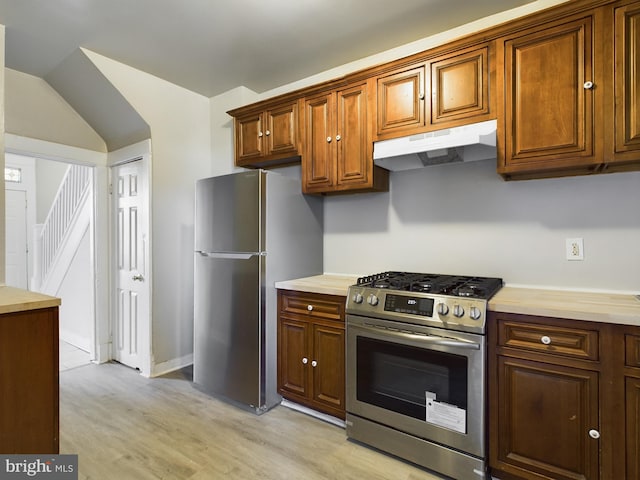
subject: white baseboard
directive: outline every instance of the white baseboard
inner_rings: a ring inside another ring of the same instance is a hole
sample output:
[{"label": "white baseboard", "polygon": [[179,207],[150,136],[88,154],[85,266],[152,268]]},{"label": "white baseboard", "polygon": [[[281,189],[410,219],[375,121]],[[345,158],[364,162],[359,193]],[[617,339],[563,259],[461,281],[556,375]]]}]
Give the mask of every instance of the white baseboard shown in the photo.
[{"label": "white baseboard", "polygon": [[327,422],[342,428],[346,428],[345,422],[340,419],[324,413],[311,409],[307,407],[288,400],[283,398],[281,404],[282,406],[298,411]]},{"label": "white baseboard", "polygon": [[164,362],[152,365],[150,377],[155,377],[163,375],[168,373],[188,366],[193,364],[193,354],[189,354],[182,357],[177,358]]}]

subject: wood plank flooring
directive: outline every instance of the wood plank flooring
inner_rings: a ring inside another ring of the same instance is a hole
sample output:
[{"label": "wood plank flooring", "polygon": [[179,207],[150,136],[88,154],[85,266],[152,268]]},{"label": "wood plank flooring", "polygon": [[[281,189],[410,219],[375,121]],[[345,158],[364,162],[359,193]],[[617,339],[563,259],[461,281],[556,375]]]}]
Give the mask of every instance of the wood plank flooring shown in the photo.
[{"label": "wood plank flooring", "polygon": [[60,372],[60,453],[79,454],[79,479],[103,480],[187,479],[194,480],[214,479],[237,480],[261,479],[268,480],[322,480],[329,479],[352,480],[436,480],[440,478],[405,462],[348,440],[343,429],[299,412],[280,406],[260,416],[230,405],[204,394],[193,387],[188,369],[153,379],[144,378],[134,371],[117,363],[99,365],[93,364]]}]

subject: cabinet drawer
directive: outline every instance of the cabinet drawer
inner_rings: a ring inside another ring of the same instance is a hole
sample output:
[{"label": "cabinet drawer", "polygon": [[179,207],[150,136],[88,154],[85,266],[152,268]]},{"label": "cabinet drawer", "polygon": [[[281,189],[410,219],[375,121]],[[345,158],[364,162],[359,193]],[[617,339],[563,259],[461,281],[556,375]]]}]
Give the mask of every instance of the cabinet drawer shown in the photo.
[{"label": "cabinet drawer", "polygon": [[640,336],[636,335],[627,334],[625,337],[625,363],[627,366],[640,368]]},{"label": "cabinet drawer", "polygon": [[281,295],[280,312],[285,313],[309,316],[316,318],[323,318],[338,321],[344,321],[344,312],[346,300],[344,297],[320,294],[304,293],[290,291],[286,292],[281,291]]},{"label": "cabinet drawer", "polygon": [[498,340],[500,346],[524,349],[582,359],[599,360],[599,350],[598,346],[599,336],[597,331],[574,328],[565,328],[551,325],[522,323],[509,321],[500,321],[498,327]]}]

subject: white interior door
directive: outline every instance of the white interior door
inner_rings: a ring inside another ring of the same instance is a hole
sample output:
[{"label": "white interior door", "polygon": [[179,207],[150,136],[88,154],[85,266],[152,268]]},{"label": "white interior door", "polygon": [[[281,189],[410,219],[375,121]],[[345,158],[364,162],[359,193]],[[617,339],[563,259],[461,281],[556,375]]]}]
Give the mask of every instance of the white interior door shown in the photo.
[{"label": "white interior door", "polygon": [[149,289],[147,275],[146,245],[148,225],[146,176],[142,160],[113,167],[113,188],[115,220],[117,273],[115,289],[116,295],[114,335],[114,359],[124,364],[144,371],[150,355]]},{"label": "white interior door", "polygon": [[27,236],[27,208],[26,191],[20,190],[5,190],[6,246],[6,277],[5,281],[6,285],[24,289],[28,289],[28,264],[27,253],[28,249]]}]

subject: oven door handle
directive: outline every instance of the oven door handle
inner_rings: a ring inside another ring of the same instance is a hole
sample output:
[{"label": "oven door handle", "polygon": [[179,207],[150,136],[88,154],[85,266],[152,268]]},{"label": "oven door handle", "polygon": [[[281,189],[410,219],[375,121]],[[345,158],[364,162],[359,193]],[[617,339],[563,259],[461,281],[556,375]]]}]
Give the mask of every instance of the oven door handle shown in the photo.
[{"label": "oven door handle", "polygon": [[358,325],[357,328],[360,329],[378,333],[384,332],[384,334],[402,338],[415,340],[433,345],[458,348],[461,349],[480,350],[480,344],[467,340],[442,337],[424,334],[425,335],[393,330],[383,327]]}]

